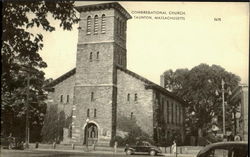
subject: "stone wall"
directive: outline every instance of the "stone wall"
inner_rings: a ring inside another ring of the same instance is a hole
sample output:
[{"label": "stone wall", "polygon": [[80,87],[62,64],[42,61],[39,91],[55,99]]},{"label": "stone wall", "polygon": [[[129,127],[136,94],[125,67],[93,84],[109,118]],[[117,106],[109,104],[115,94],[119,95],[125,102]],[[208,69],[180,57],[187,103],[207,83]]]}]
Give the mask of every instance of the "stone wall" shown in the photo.
[{"label": "stone wall", "polygon": [[[136,118],[138,126],[140,126],[142,130],[148,134],[148,135],[152,136],[153,132],[153,118],[152,97],[152,90],[150,89],[146,90],[144,84],[146,83],[142,81],[118,69],[117,70],[117,85],[118,89],[117,94],[117,120],[119,116],[131,117],[131,113],[133,112],[132,116]],[[135,94],[137,94],[137,99],[135,102]],[[128,94],[130,95],[129,101],[128,98]]]},{"label": "stone wall", "polygon": [[[73,119],[74,124],[73,135],[74,137],[77,141],[78,142],[82,143],[84,138],[84,127],[86,124],[86,119],[89,118],[90,122],[97,124],[98,130],[98,137],[99,139],[104,138],[110,138],[111,134],[112,118],[112,87],[107,86],[97,87],[86,87],[76,86],[75,89],[75,101],[76,109],[74,112],[74,121]],[[94,94],[93,100],[91,100],[91,92],[95,93]],[[87,117],[87,109],[89,109],[90,110],[89,117]],[[94,117],[94,109],[96,109],[96,117]]]},{"label": "stone wall", "polygon": [[[66,115],[66,116],[70,116],[71,114],[73,104],[74,92],[75,79],[75,75],[73,75],[69,77],[61,82],[57,84],[52,88],[54,88],[54,92],[49,92],[49,98],[53,100],[52,104],[57,104],[58,106],[58,111],[64,111]],[[61,99],[61,95],[62,97],[62,102]],[[68,98],[68,102],[67,100]]]}]

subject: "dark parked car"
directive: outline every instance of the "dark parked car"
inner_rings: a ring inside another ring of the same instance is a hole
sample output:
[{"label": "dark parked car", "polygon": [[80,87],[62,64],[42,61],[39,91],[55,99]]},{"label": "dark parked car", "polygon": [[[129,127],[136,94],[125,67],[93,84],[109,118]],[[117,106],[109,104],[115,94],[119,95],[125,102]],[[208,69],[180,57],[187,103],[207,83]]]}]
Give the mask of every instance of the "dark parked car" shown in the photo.
[{"label": "dark parked car", "polygon": [[139,142],[134,146],[128,146],[128,145],[126,146],[124,151],[125,151],[127,155],[129,155],[137,153],[146,153],[151,155],[152,156],[162,153],[160,149],[157,147],[152,145],[148,142],[144,141],[140,142]]},{"label": "dark parked car", "polygon": [[200,151],[197,155],[197,157],[247,157],[248,155],[248,143],[246,142],[218,142],[220,143],[215,143],[208,145],[201,150]]}]

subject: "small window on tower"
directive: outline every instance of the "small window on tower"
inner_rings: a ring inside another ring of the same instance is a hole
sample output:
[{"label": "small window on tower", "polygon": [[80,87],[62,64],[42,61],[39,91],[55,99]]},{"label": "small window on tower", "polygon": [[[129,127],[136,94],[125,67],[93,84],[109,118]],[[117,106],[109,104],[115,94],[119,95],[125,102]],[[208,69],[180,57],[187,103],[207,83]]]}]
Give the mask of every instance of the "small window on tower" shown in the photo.
[{"label": "small window on tower", "polygon": [[105,14],[102,15],[101,28],[101,33],[105,33],[106,31],[106,23]]},{"label": "small window on tower", "polygon": [[131,112],[130,118],[132,121],[133,117],[133,112]]},{"label": "small window on tower", "polygon": [[91,101],[94,101],[94,92],[91,92]]},{"label": "small window on tower", "polygon": [[99,60],[99,52],[97,52],[96,59]]},{"label": "small window on tower", "polygon": [[90,54],[89,59],[91,63],[93,57],[93,53],[91,51]]},{"label": "small window on tower", "polygon": [[98,17],[99,16],[95,15],[94,20],[94,34],[98,34]]},{"label": "small window on tower", "polygon": [[96,117],[96,114],[97,110],[95,108],[94,110],[94,117]]},{"label": "small window on tower", "polygon": [[87,18],[87,35],[91,34],[91,17],[89,15]]}]

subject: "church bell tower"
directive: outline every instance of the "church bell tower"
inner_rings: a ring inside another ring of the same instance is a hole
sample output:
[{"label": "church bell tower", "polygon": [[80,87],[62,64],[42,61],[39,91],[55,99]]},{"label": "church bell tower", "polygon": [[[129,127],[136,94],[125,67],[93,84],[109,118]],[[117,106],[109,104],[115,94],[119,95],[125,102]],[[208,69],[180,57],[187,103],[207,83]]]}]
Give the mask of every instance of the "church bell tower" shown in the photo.
[{"label": "church bell tower", "polygon": [[74,93],[74,100],[73,121],[72,138],[74,143],[83,144],[87,144],[87,140],[94,141],[100,144],[108,144],[112,137],[116,136],[116,114],[117,80],[116,67],[119,66],[126,68],[127,64],[126,49],[126,30],[127,20],[131,18],[128,12],[118,3],[114,2],[115,3],[108,3],[76,7],[76,9],[80,14],[78,41],[77,48],[76,69]]}]

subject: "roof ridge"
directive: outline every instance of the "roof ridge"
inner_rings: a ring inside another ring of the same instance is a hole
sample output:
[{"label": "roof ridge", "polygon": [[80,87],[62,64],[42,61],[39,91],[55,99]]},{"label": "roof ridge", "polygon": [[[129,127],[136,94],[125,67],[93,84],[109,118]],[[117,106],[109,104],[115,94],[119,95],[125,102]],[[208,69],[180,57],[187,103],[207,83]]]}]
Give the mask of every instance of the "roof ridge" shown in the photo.
[{"label": "roof ridge", "polygon": [[74,68],[69,71],[60,76],[48,84],[47,83],[46,87],[50,87],[55,85],[61,82],[67,78],[71,76],[76,73],[76,68]]},{"label": "roof ridge", "polygon": [[183,99],[169,91],[163,87],[147,79],[142,76],[139,76],[141,75],[134,73],[136,72],[132,72],[132,71],[122,67],[118,65],[116,67],[121,70],[133,76],[138,79],[140,79],[140,80],[145,82],[146,84],[147,82],[146,87],[149,88],[154,88],[159,90],[169,95],[170,97],[178,99],[179,101],[185,104],[187,103],[183,100]]}]

